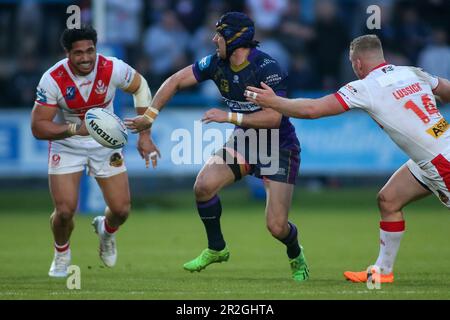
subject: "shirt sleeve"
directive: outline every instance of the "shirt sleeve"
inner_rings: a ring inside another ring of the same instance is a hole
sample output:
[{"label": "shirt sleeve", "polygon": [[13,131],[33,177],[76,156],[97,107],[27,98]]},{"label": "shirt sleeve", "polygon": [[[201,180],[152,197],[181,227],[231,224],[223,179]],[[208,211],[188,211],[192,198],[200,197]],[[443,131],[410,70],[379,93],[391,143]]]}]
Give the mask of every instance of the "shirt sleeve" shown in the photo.
[{"label": "shirt sleeve", "polygon": [[42,106],[49,107],[57,107],[57,98],[58,90],[56,83],[52,79],[49,73],[47,71],[42,77],[37,87],[35,103],[36,103]]},{"label": "shirt sleeve", "polygon": [[272,88],[275,93],[279,96],[286,97],[287,95],[287,74],[281,70],[280,66],[275,60],[269,59],[265,59],[263,63],[260,67],[262,69],[260,74],[259,81],[261,81]]},{"label": "shirt sleeve", "polygon": [[112,57],[113,62],[113,66],[112,83],[117,87],[121,89],[127,89],[133,80],[136,73],[135,69],[134,69],[122,60]]},{"label": "shirt sleeve", "polygon": [[215,68],[216,56],[214,55],[209,55],[195,62],[192,66],[194,75],[198,82],[200,82],[208,80],[213,78]]},{"label": "shirt sleeve", "polygon": [[335,96],[338,100],[344,109],[347,110],[354,108],[360,108],[365,110],[369,109],[371,105],[371,101],[370,96],[366,88],[362,82],[362,80],[358,80],[349,83],[340,88],[335,94]]},{"label": "shirt sleeve", "polygon": [[419,79],[429,84],[432,90],[436,89],[436,88],[438,85],[439,81],[438,77],[431,75],[420,68],[415,67],[411,67],[412,71],[416,74]]}]

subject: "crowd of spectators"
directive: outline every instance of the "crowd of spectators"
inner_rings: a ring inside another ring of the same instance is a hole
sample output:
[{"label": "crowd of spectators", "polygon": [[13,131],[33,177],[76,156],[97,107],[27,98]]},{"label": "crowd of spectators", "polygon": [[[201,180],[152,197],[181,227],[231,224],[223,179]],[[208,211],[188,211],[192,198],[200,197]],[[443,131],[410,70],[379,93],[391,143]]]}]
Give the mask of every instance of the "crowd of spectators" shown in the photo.
[{"label": "crowd of spectators", "polygon": [[[260,41],[261,49],[272,55],[289,74],[289,90],[334,90],[344,82],[354,79],[348,59],[348,44],[353,37],[367,33],[377,33],[383,42],[386,58],[391,63],[401,65],[417,65],[436,75],[450,78],[450,48],[449,44],[450,24],[450,0],[424,0],[420,1],[398,0],[217,0],[105,0],[106,4],[104,43],[117,48],[122,58],[147,78],[152,90],[156,90],[166,77],[179,69],[216,50],[211,40],[215,32],[214,25],[221,14],[227,11],[244,11],[254,19],[257,31],[255,39]],[[0,6],[0,107],[32,107],[36,86],[43,72],[65,55],[59,44],[59,37],[66,24],[66,7],[74,2],[82,8],[82,22],[92,24],[93,17],[92,0],[68,1],[7,1]],[[374,4],[381,8],[381,29],[367,30],[366,21],[370,14],[366,12],[367,7]],[[196,89],[199,94],[212,95],[218,93],[207,85]]]}]

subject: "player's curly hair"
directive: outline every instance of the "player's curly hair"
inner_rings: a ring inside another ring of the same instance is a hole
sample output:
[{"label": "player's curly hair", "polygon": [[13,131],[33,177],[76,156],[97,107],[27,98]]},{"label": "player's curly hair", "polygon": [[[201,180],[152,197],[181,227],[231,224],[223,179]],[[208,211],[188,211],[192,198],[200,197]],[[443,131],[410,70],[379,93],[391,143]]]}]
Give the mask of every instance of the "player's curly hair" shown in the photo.
[{"label": "player's curly hair", "polygon": [[92,40],[96,46],[97,40],[97,33],[95,29],[88,25],[84,25],[79,29],[74,28],[72,29],[65,29],[62,34],[60,39],[60,43],[63,48],[69,52],[72,48],[72,44],[77,41],[84,40]]}]

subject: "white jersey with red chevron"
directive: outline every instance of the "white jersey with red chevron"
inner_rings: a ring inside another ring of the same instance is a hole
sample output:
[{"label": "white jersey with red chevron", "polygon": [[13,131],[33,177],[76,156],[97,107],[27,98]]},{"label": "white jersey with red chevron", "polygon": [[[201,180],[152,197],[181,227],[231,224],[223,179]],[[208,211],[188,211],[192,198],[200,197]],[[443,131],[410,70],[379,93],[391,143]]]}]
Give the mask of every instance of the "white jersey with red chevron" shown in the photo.
[{"label": "white jersey with red chevron", "polygon": [[60,61],[44,73],[37,88],[37,97],[35,102],[43,107],[54,107],[59,108],[58,115],[54,120],[58,123],[69,123],[67,122],[81,123],[87,110],[96,107],[103,107],[108,109],[113,112],[113,101],[115,94],[116,88],[126,89],[130,84],[135,74],[135,70],[127,64],[121,60],[113,57],[105,57],[98,54],[96,60],[95,66],[92,72],[85,76],[81,76],[74,74],[69,63],[67,58]]},{"label": "white jersey with red chevron", "polygon": [[[438,110],[432,90],[436,88],[439,80],[418,68],[405,66],[396,66],[384,63],[376,67],[363,79],[351,82],[339,89],[335,95],[345,109],[359,108],[369,113],[374,120],[383,128],[393,141],[414,161],[420,166],[425,165],[440,154],[448,156],[450,152],[450,134],[449,125]],[[363,131],[356,133],[364,135]]]}]

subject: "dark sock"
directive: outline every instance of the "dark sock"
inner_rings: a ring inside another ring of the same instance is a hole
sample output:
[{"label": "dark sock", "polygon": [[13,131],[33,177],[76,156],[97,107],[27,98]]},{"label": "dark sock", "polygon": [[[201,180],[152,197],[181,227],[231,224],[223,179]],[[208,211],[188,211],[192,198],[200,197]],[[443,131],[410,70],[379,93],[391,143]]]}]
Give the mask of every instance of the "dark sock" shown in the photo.
[{"label": "dark sock", "polygon": [[205,202],[197,202],[197,207],[198,211],[206,230],[208,241],[208,248],[214,250],[219,251],[225,248],[225,242],[221,231],[220,222],[220,218],[222,210],[221,203],[218,195],[216,195],[209,200]]},{"label": "dark sock", "polygon": [[287,254],[289,258],[289,259],[293,259],[299,256],[299,255],[301,251],[298,241],[298,233],[297,228],[294,223],[288,222],[290,229],[288,236],[285,239],[279,240],[286,245],[287,249]]}]

